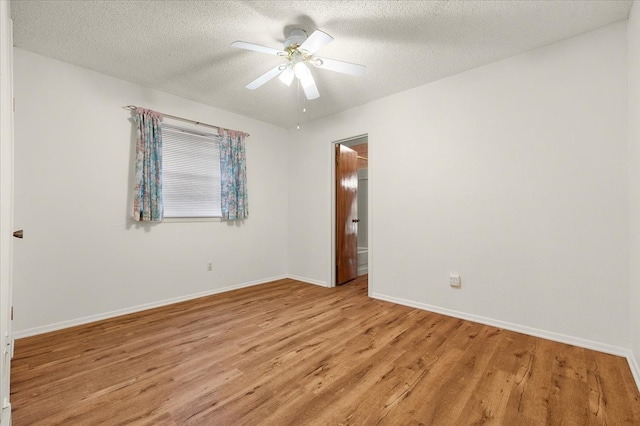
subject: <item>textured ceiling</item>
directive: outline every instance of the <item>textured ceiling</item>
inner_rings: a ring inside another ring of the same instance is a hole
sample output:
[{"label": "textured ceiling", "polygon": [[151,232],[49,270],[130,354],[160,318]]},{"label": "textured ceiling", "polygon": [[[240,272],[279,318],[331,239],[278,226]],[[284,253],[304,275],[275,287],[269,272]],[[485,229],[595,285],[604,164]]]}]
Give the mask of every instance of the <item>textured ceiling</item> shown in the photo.
[{"label": "textured ceiling", "polygon": [[[286,87],[276,78],[255,91],[244,89],[245,85],[282,61],[279,57],[228,47],[237,39],[280,49],[290,27],[302,27],[309,33],[320,28],[336,39],[319,52],[320,56],[366,65],[368,70],[363,77],[354,77],[312,68],[321,97],[307,103],[301,122],[318,118],[575,35],[628,17],[632,1],[248,1],[59,1],[13,0],[11,6],[14,23],[14,42],[17,47],[83,67],[287,128],[296,126],[296,86]],[[123,98],[123,105],[131,102]]]}]

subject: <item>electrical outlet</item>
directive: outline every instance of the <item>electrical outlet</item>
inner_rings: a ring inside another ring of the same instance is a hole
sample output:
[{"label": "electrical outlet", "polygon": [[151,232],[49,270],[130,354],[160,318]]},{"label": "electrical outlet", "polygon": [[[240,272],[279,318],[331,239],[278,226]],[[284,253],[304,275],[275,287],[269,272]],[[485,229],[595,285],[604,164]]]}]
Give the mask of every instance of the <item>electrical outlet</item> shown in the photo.
[{"label": "electrical outlet", "polygon": [[460,275],[456,274],[450,274],[450,286],[453,287],[457,288],[461,287],[461,280]]},{"label": "electrical outlet", "polygon": [[210,260],[207,264],[207,271],[213,271],[213,264]]}]

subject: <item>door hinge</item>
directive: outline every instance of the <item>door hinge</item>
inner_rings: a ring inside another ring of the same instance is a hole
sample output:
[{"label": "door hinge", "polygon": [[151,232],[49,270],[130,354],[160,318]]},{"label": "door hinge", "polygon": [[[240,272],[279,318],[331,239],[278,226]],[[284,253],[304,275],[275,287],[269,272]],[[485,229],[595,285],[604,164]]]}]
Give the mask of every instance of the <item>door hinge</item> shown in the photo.
[{"label": "door hinge", "polygon": [[10,315],[10,320],[13,320],[14,318],[14,310],[13,306],[11,306]]}]

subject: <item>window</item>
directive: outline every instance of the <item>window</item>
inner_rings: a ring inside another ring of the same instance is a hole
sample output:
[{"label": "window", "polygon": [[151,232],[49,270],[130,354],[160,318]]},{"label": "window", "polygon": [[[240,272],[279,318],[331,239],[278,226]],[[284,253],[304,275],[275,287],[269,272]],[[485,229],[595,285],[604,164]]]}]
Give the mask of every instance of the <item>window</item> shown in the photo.
[{"label": "window", "polygon": [[164,218],[188,218],[221,217],[221,200],[219,135],[199,132],[169,125],[163,123],[162,130],[162,145],[163,163],[162,167]]}]

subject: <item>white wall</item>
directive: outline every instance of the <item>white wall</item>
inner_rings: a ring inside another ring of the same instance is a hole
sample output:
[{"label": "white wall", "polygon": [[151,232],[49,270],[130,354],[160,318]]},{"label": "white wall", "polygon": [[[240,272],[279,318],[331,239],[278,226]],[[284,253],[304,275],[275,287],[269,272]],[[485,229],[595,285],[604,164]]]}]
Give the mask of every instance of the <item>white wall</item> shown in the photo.
[{"label": "white wall", "polygon": [[635,373],[637,382],[640,388],[640,3],[634,1],[628,23],[628,117],[630,193],[629,191],[630,221],[630,328],[632,358],[632,369]]},{"label": "white wall", "polygon": [[[287,272],[287,132],[280,128],[47,58],[15,48],[16,143],[15,158],[15,225],[25,230],[25,238],[15,244],[15,329],[18,335],[27,335],[166,301],[285,276]],[[219,222],[175,223],[140,226],[131,221],[132,158],[134,146],[130,112],[122,108],[129,103],[171,114],[248,132],[247,157],[250,218],[239,226]],[[206,263],[213,261],[214,272],[207,272]]]},{"label": "white wall", "polygon": [[[302,131],[291,131],[289,273],[323,282],[331,282],[329,249],[331,245],[331,141],[365,133],[369,134],[370,258],[370,291],[375,296],[616,352],[629,346],[628,224],[626,23],[620,23],[395,95],[328,118],[303,125]],[[463,284],[461,290],[448,287],[449,272],[461,273]]]}]

